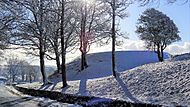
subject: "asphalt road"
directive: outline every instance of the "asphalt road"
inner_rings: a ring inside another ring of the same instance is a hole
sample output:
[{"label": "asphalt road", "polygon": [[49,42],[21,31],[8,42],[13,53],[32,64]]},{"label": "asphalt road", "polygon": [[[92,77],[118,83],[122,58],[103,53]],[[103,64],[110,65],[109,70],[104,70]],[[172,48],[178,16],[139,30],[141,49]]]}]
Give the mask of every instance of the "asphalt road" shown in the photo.
[{"label": "asphalt road", "polygon": [[31,97],[23,97],[15,95],[8,91],[4,85],[0,85],[0,107],[40,107],[38,106],[39,102],[33,101],[33,98]]}]

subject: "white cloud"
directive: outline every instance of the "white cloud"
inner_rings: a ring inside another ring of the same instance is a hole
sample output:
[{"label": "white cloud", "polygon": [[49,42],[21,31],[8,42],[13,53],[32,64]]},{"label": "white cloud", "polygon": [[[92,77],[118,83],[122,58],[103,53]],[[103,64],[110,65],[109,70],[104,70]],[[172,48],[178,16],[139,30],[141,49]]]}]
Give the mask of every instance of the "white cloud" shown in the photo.
[{"label": "white cloud", "polygon": [[[167,52],[173,55],[179,54],[188,53],[190,52],[190,42],[185,42],[181,44],[174,43],[168,46],[165,50],[165,52]],[[132,40],[127,40],[122,47],[123,47],[123,50],[145,50],[145,45],[143,41],[137,40],[138,41]]]},{"label": "white cloud", "polygon": [[125,50],[145,50],[145,46],[143,41],[138,40],[134,41],[136,40],[125,40],[123,45]]},{"label": "white cloud", "polygon": [[[132,50],[146,50],[144,42],[140,40],[131,40],[127,39],[129,40],[125,40],[123,45],[121,46],[116,46],[116,50],[118,51],[123,50],[123,51]],[[165,50],[165,52],[167,52],[173,55],[186,53],[190,52],[190,42],[185,42],[181,44],[174,43],[168,46]],[[92,53],[97,52],[111,51],[112,47],[111,49],[111,44],[101,47],[96,47],[94,46],[92,47],[90,52]]]},{"label": "white cloud", "polygon": [[[139,40],[134,41],[136,40],[131,40],[127,39],[126,41],[125,39],[123,45],[119,46],[116,46],[116,51],[120,51],[131,50],[145,50],[144,46],[144,42]],[[103,46],[99,47],[95,46],[96,45],[91,46],[90,53],[101,52],[107,51],[111,51],[112,49],[112,47],[111,42],[110,44]]]},{"label": "white cloud", "polygon": [[173,44],[169,45],[166,49],[166,51],[174,55],[178,54],[189,53],[190,51],[190,42],[184,42],[182,45],[178,44]]}]

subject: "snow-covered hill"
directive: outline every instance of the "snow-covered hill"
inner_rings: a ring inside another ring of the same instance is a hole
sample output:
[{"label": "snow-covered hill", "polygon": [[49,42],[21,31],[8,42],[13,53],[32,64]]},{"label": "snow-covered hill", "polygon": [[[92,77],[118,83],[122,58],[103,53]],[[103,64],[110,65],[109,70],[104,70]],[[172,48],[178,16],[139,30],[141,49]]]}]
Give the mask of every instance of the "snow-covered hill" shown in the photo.
[{"label": "snow-covered hill", "polygon": [[[80,58],[78,58],[67,65],[67,76],[68,80],[75,80],[88,79],[99,78],[108,76],[112,75],[111,66],[111,52],[102,52],[100,53],[94,53],[90,54],[87,56],[87,60],[89,67],[83,71],[79,72],[80,68]],[[158,62],[157,54],[155,52],[149,51],[117,51],[116,54],[116,67],[118,72],[120,72],[131,69],[132,68],[146,64],[157,62]],[[165,58],[169,58],[169,54],[165,53]],[[52,77],[51,75],[51,79],[55,79],[55,75]],[[62,75],[56,75],[60,77]],[[56,80],[57,82],[57,77]],[[61,77],[60,80],[61,82]]]},{"label": "snow-covered hill", "polygon": [[175,61],[186,60],[190,59],[190,53],[184,53],[186,54],[176,55],[171,58],[172,61]]},{"label": "snow-covered hill", "polygon": [[[98,53],[92,53],[87,55],[88,68],[80,72],[80,59],[79,57],[67,64],[67,79],[71,81],[72,80],[91,79],[104,77],[112,75],[111,64],[111,52],[102,52]],[[117,72],[122,72],[128,70],[132,68],[146,64],[158,62],[157,54],[155,52],[151,51],[117,51],[116,54],[116,66]],[[50,76],[50,79],[53,81],[57,81],[55,82],[61,81],[61,75],[59,74],[55,74],[57,75]],[[164,53],[164,57],[165,59],[169,58],[169,54],[168,53]]]}]

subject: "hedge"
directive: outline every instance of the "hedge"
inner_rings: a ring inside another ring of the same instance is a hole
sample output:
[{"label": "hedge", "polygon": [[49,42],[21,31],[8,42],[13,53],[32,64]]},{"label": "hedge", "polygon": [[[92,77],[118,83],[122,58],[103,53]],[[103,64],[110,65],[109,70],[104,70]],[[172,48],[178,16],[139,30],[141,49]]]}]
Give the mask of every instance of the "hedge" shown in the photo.
[{"label": "hedge", "polygon": [[125,101],[109,99],[105,98],[101,98],[92,96],[82,96],[70,94],[65,94],[60,92],[52,91],[41,90],[29,89],[17,86],[15,86],[13,87],[24,94],[27,94],[32,96],[39,97],[49,98],[53,100],[57,100],[59,102],[67,103],[72,104],[76,104],[80,105],[84,107],[161,107],[161,105],[157,105],[141,103],[133,103]]}]

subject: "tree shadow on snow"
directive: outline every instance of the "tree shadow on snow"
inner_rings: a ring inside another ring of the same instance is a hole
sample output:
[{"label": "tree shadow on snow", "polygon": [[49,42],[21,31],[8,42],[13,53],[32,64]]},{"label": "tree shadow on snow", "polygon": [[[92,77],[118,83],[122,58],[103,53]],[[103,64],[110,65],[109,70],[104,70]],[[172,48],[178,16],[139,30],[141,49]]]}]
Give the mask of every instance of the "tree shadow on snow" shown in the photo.
[{"label": "tree shadow on snow", "polygon": [[141,101],[140,101],[132,95],[128,89],[127,83],[126,85],[120,77],[120,75],[118,72],[116,79],[119,84],[124,92],[125,92],[125,95],[132,101],[136,103],[141,103]]},{"label": "tree shadow on snow", "polygon": [[[60,82],[58,81],[53,82],[52,84],[42,85],[40,86],[39,90],[47,90],[47,89],[51,90],[51,91],[55,89],[56,85]],[[50,89],[50,87],[51,87],[51,88]]]},{"label": "tree shadow on snow", "polygon": [[37,90],[46,90],[53,84],[49,84],[45,85],[41,85],[39,89]]},{"label": "tree shadow on snow", "polygon": [[[80,81],[78,90],[79,91],[75,94],[78,95],[88,96],[88,93],[86,89],[87,85],[87,80],[89,79],[86,78],[82,78],[84,79],[80,79]],[[71,88],[70,87],[69,84],[67,87],[63,88],[62,88],[61,92],[64,93],[68,90],[67,89]]]},{"label": "tree shadow on snow", "polygon": [[88,87],[86,87],[87,85],[87,80],[88,79],[84,78],[80,80],[79,90],[77,94],[80,95],[88,95],[86,88]]},{"label": "tree shadow on snow", "polygon": [[59,82],[55,82],[54,84],[53,82],[53,85],[51,89],[51,91],[53,91],[58,83]]},{"label": "tree shadow on snow", "polygon": [[67,90],[68,89],[70,88],[70,85],[65,86],[67,87],[62,88],[61,93],[65,93]]}]

